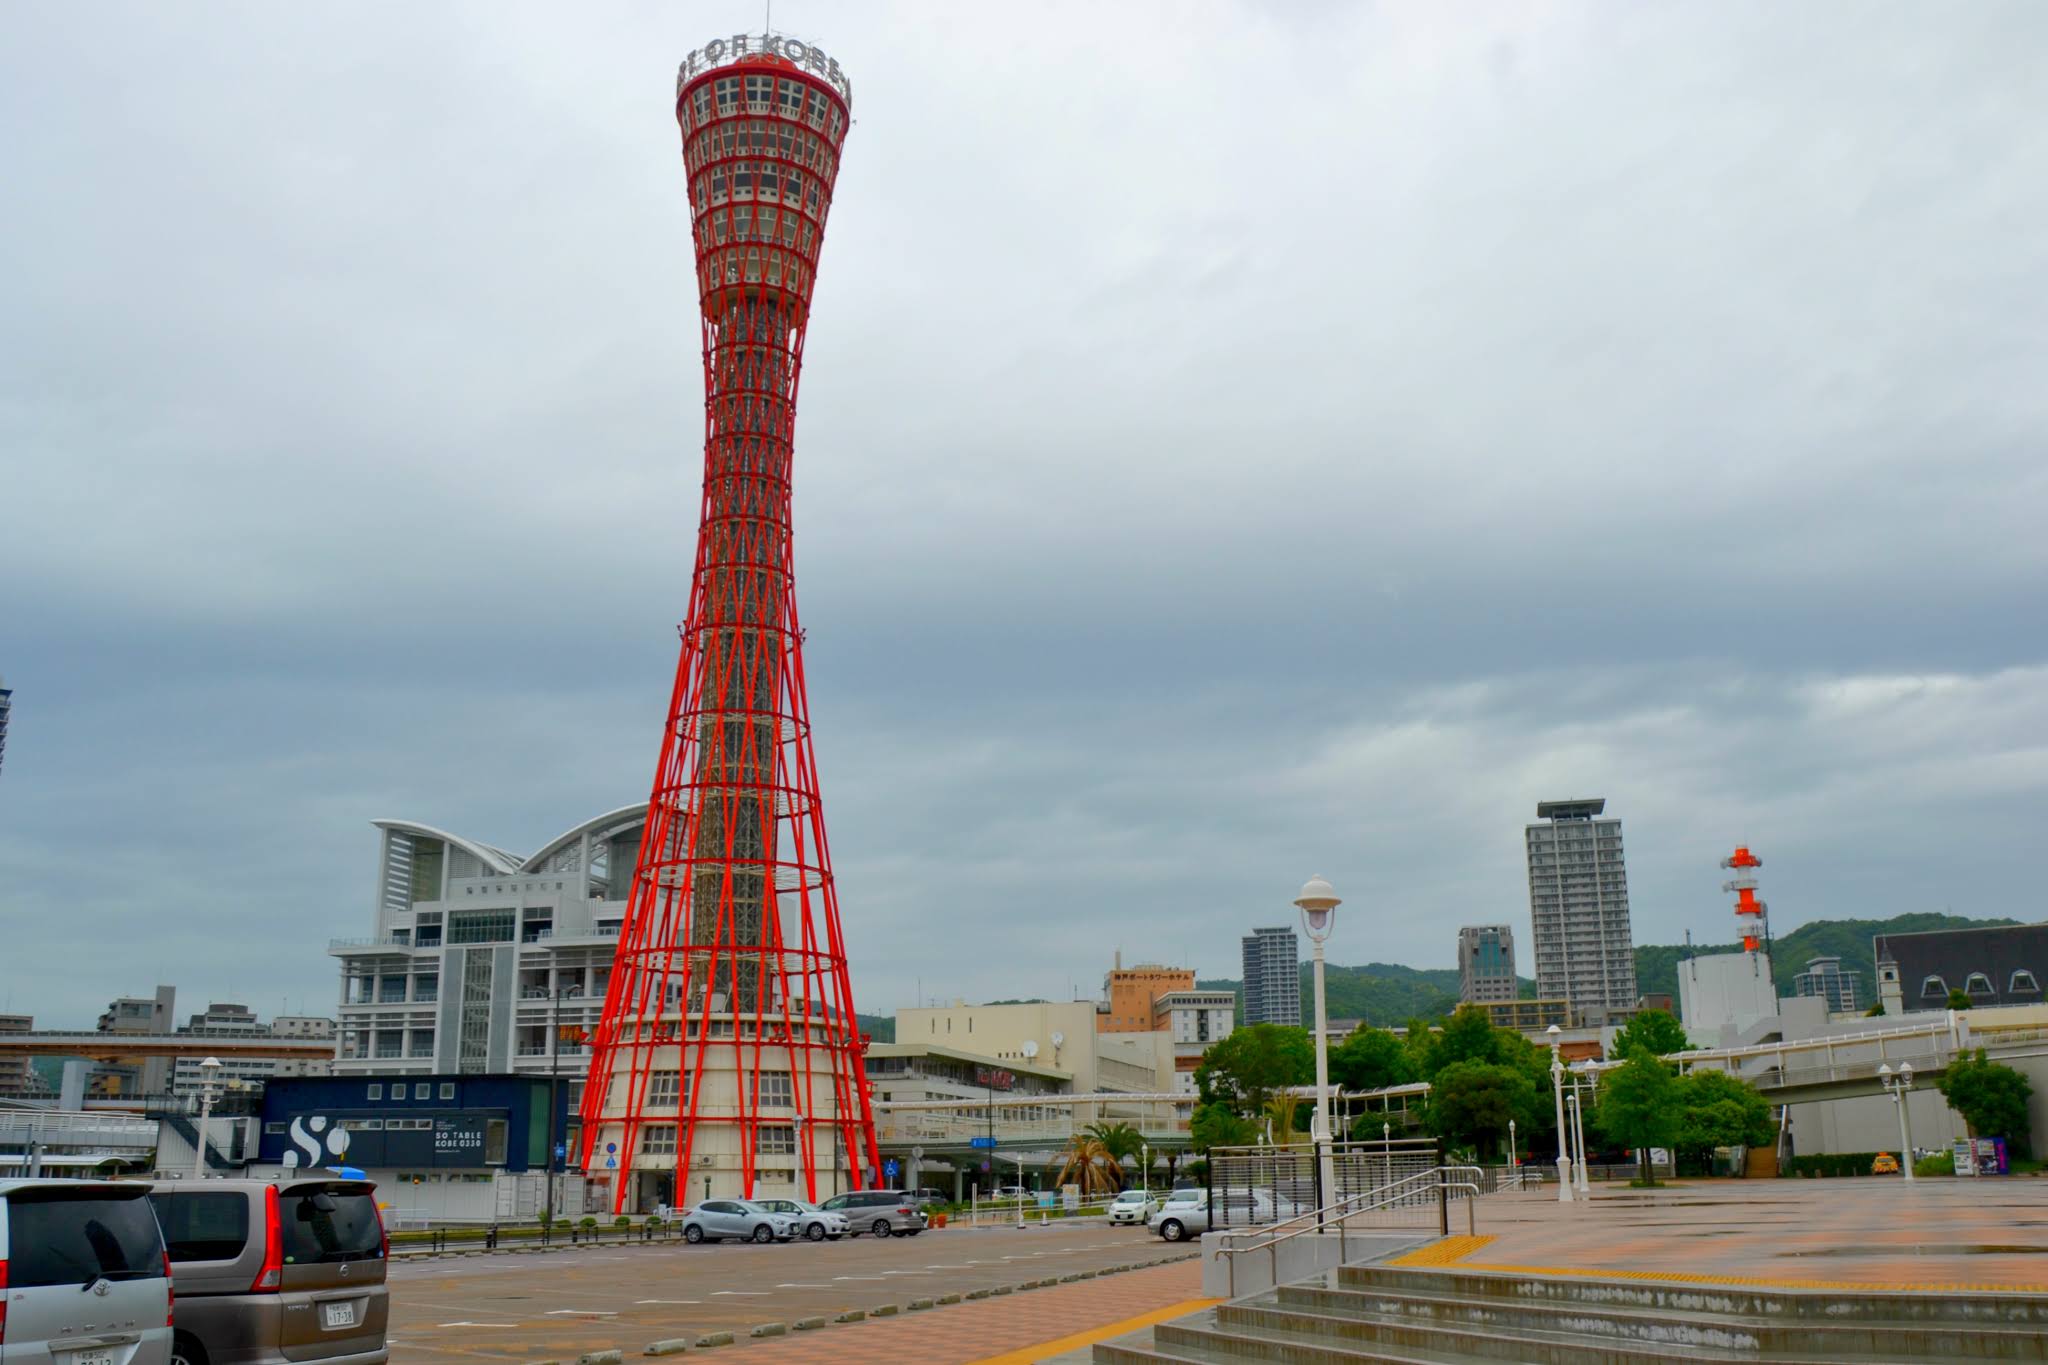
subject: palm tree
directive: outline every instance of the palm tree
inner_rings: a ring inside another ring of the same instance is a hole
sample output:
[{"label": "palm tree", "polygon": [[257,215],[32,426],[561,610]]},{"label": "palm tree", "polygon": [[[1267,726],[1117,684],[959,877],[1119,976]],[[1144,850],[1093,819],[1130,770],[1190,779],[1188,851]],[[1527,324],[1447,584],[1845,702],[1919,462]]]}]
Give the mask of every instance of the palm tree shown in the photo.
[{"label": "palm tree", "polygon": [[1079,1184],[1083,1198],[1099,1193],[1113,1193],[1121,1187],[1121,1168],[1116,1159],[1098,1139],[1085,1131],[1073,1136],[1068,1146],[1053,1162],[1058,1168],[1055,1184],[1063,1186],[1069,1183]]},{"label": "palm tree", "polygon": [[1271,1143],[1276,1146],[1285,1146],[1301,1141],[1304,1135],[1295,1127],[1295,1119],[1301,1102],[1299,1097],[1282,1092],[1274,1095],[1266,1104],[1265,1115],[1271,1122]]},{"label": "palm tree", "polygon": [[1120,1181],[1125,1163],[1139,1157],[1146,1144],[1143,1135],[1135,1126],[1124,1122],[1099,1122],[1089,1126],[1085,1131],[1088,1137],[1099,1143],[1110,1155],[1116,1163]]}]

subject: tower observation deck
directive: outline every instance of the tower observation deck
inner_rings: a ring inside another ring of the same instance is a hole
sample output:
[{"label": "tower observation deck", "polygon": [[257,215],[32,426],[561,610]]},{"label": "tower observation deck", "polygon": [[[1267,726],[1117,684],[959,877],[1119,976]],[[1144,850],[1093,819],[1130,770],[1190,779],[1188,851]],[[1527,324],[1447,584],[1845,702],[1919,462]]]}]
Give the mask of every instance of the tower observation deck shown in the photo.
[{"label": "tower observation deck", "polygon": [[678,73],[676,100],[692,219],[705,381],[705,475],[691,595],[646,824],[583,1100],[583,1166],[591,1179],[608,1182],[615,1210],[759,1193],[814,1198],[875,1183],[881,1167],[820,802],[794,588],[791,477],[795,407],[818,262],[850,113],[850,85],[836,63],[813,46],[768,33],[716,41],[688,55]]}]

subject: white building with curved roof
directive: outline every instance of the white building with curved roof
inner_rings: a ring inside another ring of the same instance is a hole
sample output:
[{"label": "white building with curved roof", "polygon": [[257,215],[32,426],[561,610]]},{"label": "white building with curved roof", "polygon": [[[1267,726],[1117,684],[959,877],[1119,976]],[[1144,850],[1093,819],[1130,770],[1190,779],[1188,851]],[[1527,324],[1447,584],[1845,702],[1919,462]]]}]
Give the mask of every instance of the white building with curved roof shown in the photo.
[{"label": "white building with curved roof", "polygon": [[333,940],[328,951],[340,960],[341,984],[336,1074],[522,1073],[565,1080],[572,1125],[589,1061],[588,1044],[576,1040],[596,1031],[646,816],[645,802],[603,813],[568,830],[527,857],[429,825],[398,819],[375,820],[380,847],[371,933],[366,938]]}]

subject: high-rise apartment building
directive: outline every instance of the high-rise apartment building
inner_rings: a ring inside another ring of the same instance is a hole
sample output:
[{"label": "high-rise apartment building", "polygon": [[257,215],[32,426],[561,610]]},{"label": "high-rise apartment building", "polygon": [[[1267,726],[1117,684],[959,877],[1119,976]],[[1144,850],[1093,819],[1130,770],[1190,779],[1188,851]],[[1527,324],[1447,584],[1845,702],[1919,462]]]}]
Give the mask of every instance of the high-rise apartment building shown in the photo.
[{"label": "high-rise apartment building", "polygon": [[4,678],[0,678],[0,762],[4,762],[7,732],[11,713],[11,690],[6,687]]},{"label": "high-rise apartment building", "polygon": [[1243,986],[1243,1014],[1245,1025],[1268,1023],[1300,1026],[1302,1021],[1300,957],[1298,940],[1293,927],[1260,927],[1242,938]]},{"label": "high-rise apartment building", "polygon": [[1525,831],[1539,998],[1567,1000],[1577,1023],[1596,1026],[1627,1015],[1636,1005],[1637,993],[1621,825],[1619,818],[1603,818],[1605,799],[1539,802],[1535,821]]},{"label": "high-rise apartment building", "polygon": [[1460,1004],[1481,1004],[1516,1000],[1519,994],[1512,931],[1509,925],[1464,926],[1459,930],[1458,957],[1460,976]]}]

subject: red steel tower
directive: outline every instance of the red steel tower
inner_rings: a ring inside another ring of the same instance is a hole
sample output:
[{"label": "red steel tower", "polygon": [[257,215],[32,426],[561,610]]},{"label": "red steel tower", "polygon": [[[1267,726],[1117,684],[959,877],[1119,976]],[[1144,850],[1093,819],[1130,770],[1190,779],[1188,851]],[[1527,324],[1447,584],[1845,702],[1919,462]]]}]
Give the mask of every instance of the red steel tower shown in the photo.
[{"label": "red steel tower", "polygon": [[1724,883],[1724,892],[1734,892],[1737,897],[1735,908],[1737,924],[1745,952],[1755,953],[1766,934],[1766,903],[1757,898],[1758,881],[1754,873],[1762,864],[1746,845],[1739,845],[1731,855],[1722,861],[1722,867],[1735,873],[1735,877]]},{"label": "red steel tower", "polygon": [[714,42],[688,56],[678,74],[676,103],[692,210],[705,380],[705,470],[694,579],[648,816],[583,1098],[583,1164],[590,1179],[609,1182],[613,1209],[764,1192],[813,1198],[873,1182],[881,1166],[821,809],[794,587],[790,482],[794,413],[819,254],[850,111],[850,87],[837,64],[812,47],[770,33]]}]

